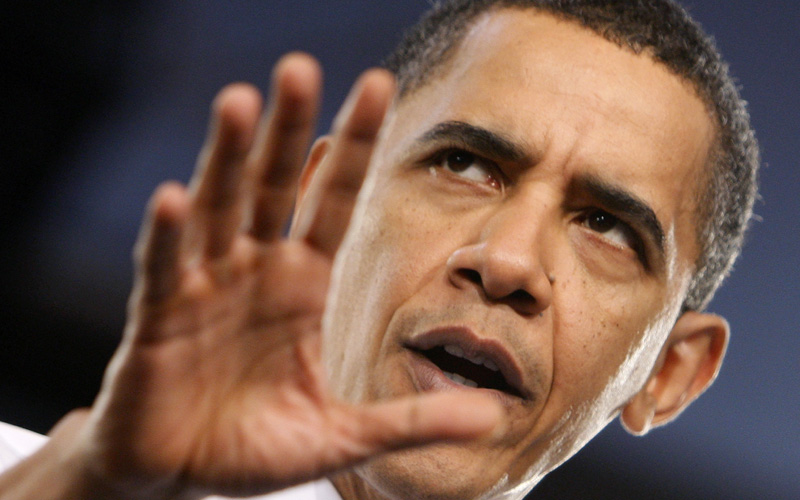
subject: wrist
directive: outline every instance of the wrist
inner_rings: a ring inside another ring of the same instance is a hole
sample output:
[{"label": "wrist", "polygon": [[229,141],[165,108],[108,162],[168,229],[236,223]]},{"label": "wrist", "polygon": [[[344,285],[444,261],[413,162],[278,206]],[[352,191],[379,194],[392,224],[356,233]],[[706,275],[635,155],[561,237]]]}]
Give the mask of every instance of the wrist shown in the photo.
[{"label": "wrist", "polygon": [[80,410],[71,413],[55,427],[48,442],[36,452],[12,468],[0,475],[0,500],[195,500],[200,499],[202,495],[189,494],[142,482],[128,481],[124,483],[113,480],[102,473],[102,467],[98,465],[87,445],[81,442],[81,433],[89,411]]}]

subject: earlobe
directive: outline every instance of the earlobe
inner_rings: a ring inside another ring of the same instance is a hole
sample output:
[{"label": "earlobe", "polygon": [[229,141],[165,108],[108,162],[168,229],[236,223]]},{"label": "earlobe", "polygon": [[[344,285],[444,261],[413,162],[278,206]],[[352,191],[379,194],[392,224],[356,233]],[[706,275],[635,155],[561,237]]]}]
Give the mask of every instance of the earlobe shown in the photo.
[{"label": "earlobe", "polygon": [[633,434],[642,435],[652,427],[662,425],[674,419],[713,382],[720,368],[728,342],[729,330],[727,322],[717,315],[690,311],[683,314],[677,321],[664,346],[651,376],[643,389],[632,398],[622,411],[620,419],[627,430]]},{"label": "earlobe", "polygon": [[[297,198],[295,204],[295,208],[292,220],[296,221],[303,208],[303,202],[315,175],[319,170],[330,148],[332,138],[328,134],[318,138],[313,144],[299,179]],[[295,228],[293,223],[292,228]]]},{"label": "earlobe", "polygon": [[631,434],[638,436],[644,435],[649,431],[652,426],[655,415],[656,407],[656,402],[650,390],[644,389],[634,396],[623,409],[620,416],[620,420],[624,428]]}]

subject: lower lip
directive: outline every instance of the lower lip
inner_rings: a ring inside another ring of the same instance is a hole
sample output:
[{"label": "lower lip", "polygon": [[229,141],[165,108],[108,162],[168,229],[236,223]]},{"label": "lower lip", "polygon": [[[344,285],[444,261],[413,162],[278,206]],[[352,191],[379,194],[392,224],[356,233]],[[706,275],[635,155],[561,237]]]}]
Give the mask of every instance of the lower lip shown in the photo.
[{"label": "lower lip", "polygon": [[448,378],[441,369],[425,357],[418,353],[409,350],[410,361],[409,365],[415,384],[418,390],[426,392],[443,391],[478,391],[494,397],[505,406],[511,406],[518,398],[494,389],[478,388],[469,387],[455,382]]}]

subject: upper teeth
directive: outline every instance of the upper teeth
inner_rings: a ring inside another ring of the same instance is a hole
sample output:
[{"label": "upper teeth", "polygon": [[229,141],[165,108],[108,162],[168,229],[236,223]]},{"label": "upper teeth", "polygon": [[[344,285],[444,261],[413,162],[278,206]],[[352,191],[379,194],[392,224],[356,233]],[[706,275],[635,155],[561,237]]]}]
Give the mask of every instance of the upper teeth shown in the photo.
[{"label": "upper teeth", "polygon": [[469,361],[475,364],[483,366],[493,371],[498,371],[499,369],[497,365],[490,359],[488,359],[481,355],[473,355],[466,354],[462,348],[456,345],[445,345],[444,348],[446,352],[452,355]]}]

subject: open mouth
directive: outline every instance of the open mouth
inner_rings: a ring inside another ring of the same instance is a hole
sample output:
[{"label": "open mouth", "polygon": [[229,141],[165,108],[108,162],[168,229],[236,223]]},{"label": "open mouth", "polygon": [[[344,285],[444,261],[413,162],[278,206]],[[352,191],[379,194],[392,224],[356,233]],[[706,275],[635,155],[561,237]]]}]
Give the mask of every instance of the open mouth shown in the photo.
[{"label": "open mouth", "polygon": [[448,379],[456,383],[473,388],[493,389],[517,397],[523,397],[519,390],[508,382],[502,371],[495,361],[485,355],[479,354],[472,355],[464,352],[462,348],[456,345],[446,344],[422,350],[416,349],[413,350],[425,357],[440,369]]}]

